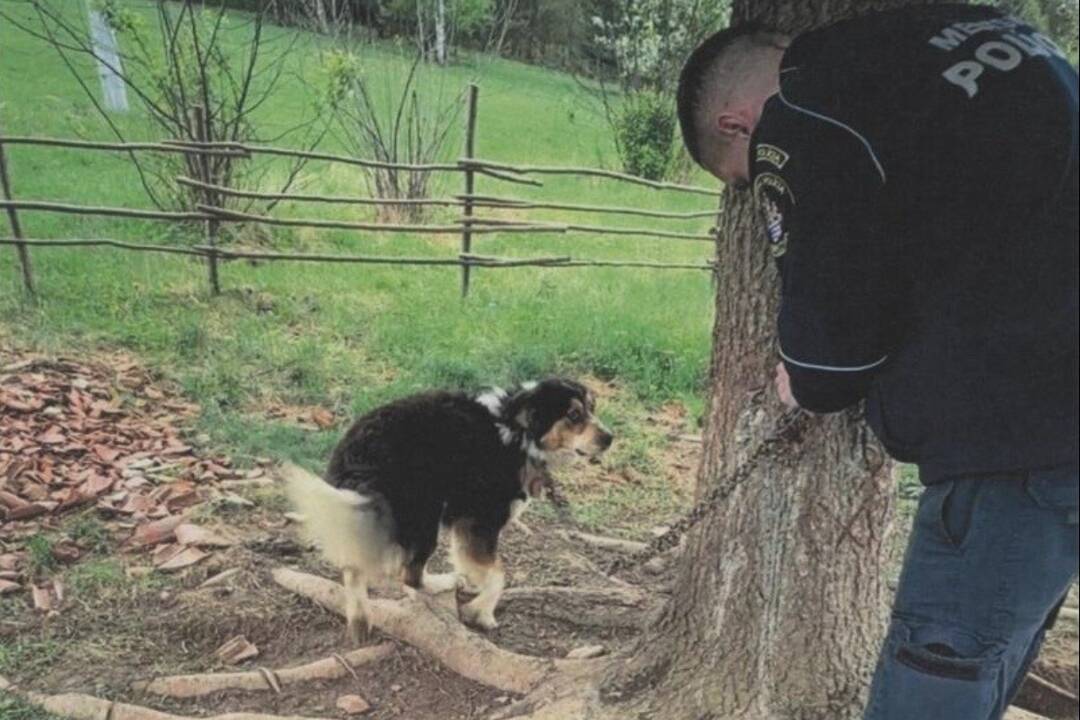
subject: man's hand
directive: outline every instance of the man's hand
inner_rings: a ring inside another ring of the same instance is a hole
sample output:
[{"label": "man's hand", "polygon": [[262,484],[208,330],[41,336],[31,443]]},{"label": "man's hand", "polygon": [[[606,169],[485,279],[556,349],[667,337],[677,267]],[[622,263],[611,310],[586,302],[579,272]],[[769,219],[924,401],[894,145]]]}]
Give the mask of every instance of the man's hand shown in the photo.
[{"label": "man's hand", "polygon": [[774,382],[780,401],[787,407],[791,409],[797,409],[799,406],[792,393],[790,385],[790,378],[782,361],[776,367],[776,373]]}]

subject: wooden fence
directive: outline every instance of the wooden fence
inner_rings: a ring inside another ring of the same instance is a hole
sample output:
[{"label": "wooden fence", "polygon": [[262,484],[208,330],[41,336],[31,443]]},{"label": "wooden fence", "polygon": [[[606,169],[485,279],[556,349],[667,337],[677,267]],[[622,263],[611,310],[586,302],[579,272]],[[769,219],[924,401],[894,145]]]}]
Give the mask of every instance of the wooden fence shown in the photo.
[{"label": "wooden fence", "polygon": [[[102,142],[42,137],[0,136],[0,207],[6,211],[12,236],[0,238],[0,244],[13,246],[18,258],[24,288],[31,296],[35,291],[30,248],[110,247],[128,251],[189,255],[205,259],[211,293],[217,295],[222,290],[218,266],[221,260],[246,259],[277,261],[374,264],[408,266],[459,266],[462,296],[469,294],[471,268],[572,267],[609,267],[713,271],[713,264],[576,258],[564,255],[547,257],[493,257],[473,253],[475,236],[518,233],[595,234],[642,237],[665,241],[713,242],[715,229],[700,233],[667,231],[646,227],[624,227],[484,217],[482,211],[542,209],[670,220],[716,218],[717,208],[685,212],[670,212],[635,208],[540,201],[476,193],[475,180],[478,175],[520,185],[543,186],[536,176],[557,175],[600,178],[667,191],[703,195],[717,201],[719,190],[651,180],[598,168],[508,164],[478,158],[475,154],[478,87],[468,86],[464,156],[455,162],[419,164],[390,163],[341,155],[243,143],[213,141],[204,111],[197,107],[190,118],[193,140],[167,140],[159,142]],[[8,146],[60,147],[85,151],[179,153],[190,159],[186,166],[199,177],[178,176],[176,182],[196,192],[200,200],[194,211],[169,211],[83,205],[34,199],[15,199],[4,148]],[[211,160],[221,155],[244,160],[257,154],[333,162],[373,169],[460,173],[463,177],[463,193],[452,197],[407,199],[265,192],[228,187],[214,178]],[[408,257],[372,255],[269,252],[225,247],[219,243],[222,224],[247,223],[276,226],[460,236],[460,251],[456,257]],[[20,212],[49,212],[203,224],[205,243],[192,246],[145,244],[100,238],[78,239],[39,239],[26,237],[20,222]],[[460,207],[462,215],[449,224],[400,224],[273,216],[226,209],[226,197],[260,200],[343,205]]]}]

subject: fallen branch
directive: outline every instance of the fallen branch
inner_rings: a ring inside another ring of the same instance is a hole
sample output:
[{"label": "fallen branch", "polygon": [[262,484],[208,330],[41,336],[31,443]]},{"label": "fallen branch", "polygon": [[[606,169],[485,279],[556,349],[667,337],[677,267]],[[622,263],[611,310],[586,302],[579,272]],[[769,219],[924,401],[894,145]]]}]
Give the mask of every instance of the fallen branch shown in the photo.
[{"label": "fallen branch", "polygon": [[557,533],[566,540],[581,542],[602,549],[635,554],[643,553],[648,547],[647,543],[591,534],[574,530],[564,530]]},{"label": "fallen branch", "polygon": [[[464,677],[504,691],[524,694],[529,692],[562,666],[581,661],[563,661],[531,657],[504,650],[469,630],[447,611],[432,607],[423,593],[418,593],[415,599],[399,601],[371,600],[369,621],[387,635],[417,648]],[[284,588],[308,598],[332,612],[343,614],[343,589],[338,583],[287,568],[278,568],[273,573],[274,580]]]},{"label": "fallen branch", "polygon": [[279,693],[282,686],[318,680],[331,680],[351,675],[356,667],[383,659],[393,652],[393,643],[383,643],[376,646],[357,649],[342,655],[337,655],[295,667],[276,670],[261,670],[242,672],[193,674],[163,677],[152,680],[133,683],[133,689],[176,698],[198,697],[225,690],[234,689],[252,691],[274,690]]}]

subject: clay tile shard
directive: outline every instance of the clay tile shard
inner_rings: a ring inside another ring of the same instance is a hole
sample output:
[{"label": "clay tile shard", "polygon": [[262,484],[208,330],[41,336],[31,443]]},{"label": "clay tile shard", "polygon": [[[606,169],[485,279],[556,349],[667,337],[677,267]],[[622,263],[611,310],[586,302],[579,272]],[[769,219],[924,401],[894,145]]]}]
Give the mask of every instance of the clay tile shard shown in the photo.
[{"label": "clay tile shard", "polygon": [[20,508],[9,510],[7,516],[7,520],[11,521],[20,520],[25,520],[45,514],[49,512],[49,507],[47,503],[41,502],[34,502]]},{"label": "clay tile shard", "polygon": [[361,696],[355,694],[341,695],[335,703],[337,708],[347,715],[356,715],[363,714],[371,710],[371,705]]},{"label": "clay tile shard", "polygon": [[176,527],[180,525],[185,518],[181,515],[171,515],[138,527],[130,541],[137,545],[154,545],[174,538]]},{"label": "clay tile shard", "polygon": [[53,600],[49,588],[31,585],[32,594],[32,598],[35,609],[42,612],[49,612],[53,607]]},{"label": "clay tile shard", "polygon": [[328,429],[334,426],[335,420],[334,412],[324,408],[318,407],[311,410],[311,418],[318,427],[322,429]]},{"label": "clay tile shard", "polygon": [[10,510],[12,510],[25,507],[31,504],[13,493],[4,490],[0,490],[0,505]]},{"label": "clay tile shard", "polygon": [[230,665],[234,665],[242,662],[245,660],[258,656],[259,652],[258,648],[243,636],[239,635],[232,638],[226,642],[215,651],[215,656],[225,664]]},{"label": "clay tile shard", "polygon": [[178,543],[185,545],[220,547],[227,547],[233,545],[234,541],[224,536],[202,527],[187,522],[178,526],[174,532]]},{"label": "clay tile shard", "polygon": [[114,462],[121,454],[121,450],[111,447],[100,445],[95,445],[93,448],[93,452],[102,462],[110,463]]},{"label": "clay tile shard", "polygon": [[183,548],[178,552],[173,554],[165,560],[156,565],[159,570],[168,572],[180,570],[191,566],[209,557],[209,553],[204,552],[195,547],[186,546],[180,546]]},{"label": "clay tile shard", "polygon": [[0,596],[14,593],[20,591],[22,586],[17,582],[7,579],[0,579]]},{"label": "clay tile shard", "polygon": [[67,540],[63,540],[53,544],[51,548],[51,555],[58,561],[64,563],[69,563],[78,560],[81,555],[80,549],[73,541]]},{"label": "clay tile shard", "polygon": [[64,442],[68,439],[61,429],[58,426],[54,425],[49,427],[46,431],[38,436],[37,441],[43,444],[59,444]]}]

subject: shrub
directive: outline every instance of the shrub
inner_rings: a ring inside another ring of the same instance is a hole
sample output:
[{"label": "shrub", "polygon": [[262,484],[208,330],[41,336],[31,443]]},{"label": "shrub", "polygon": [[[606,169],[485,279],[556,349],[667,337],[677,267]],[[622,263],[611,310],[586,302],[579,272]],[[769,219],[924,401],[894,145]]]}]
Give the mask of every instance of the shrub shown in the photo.
[{"label": "shrub", "polygon": [[638,91],[628,96],[615,119],[617,143],[624,170],[628,173],[655,180],[663,179],[667,175],[672,163],[674,136],[676,121],[674,106],[670,98],[651,91]]}]

